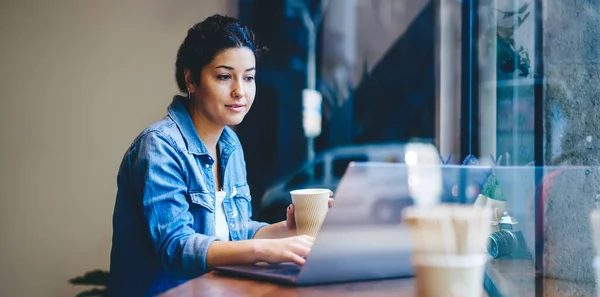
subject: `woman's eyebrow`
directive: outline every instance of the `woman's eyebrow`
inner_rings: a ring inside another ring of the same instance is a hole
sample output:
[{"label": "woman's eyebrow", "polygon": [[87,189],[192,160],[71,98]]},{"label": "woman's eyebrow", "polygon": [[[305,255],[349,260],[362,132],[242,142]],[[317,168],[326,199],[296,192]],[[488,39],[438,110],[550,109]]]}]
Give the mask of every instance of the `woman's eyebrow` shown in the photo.
[{"label": "woman's eyebrow", "polygon": [[219,68],[223,68],[229,70],[234,70],[234,68],[230,66],[222,65],[218,66],[216,66],[215,69]]},{"label": "woman's eyebrow", "polygon": [[[224,65],[218,65],[220,66],[216,66],[215,69],[220,68],[222,68],[233,71],[234,69],[233,67]],[[246,72],[251,71],[257,69],[254,67],[250,67],[252,68],[249,68],[245,70]]]}]

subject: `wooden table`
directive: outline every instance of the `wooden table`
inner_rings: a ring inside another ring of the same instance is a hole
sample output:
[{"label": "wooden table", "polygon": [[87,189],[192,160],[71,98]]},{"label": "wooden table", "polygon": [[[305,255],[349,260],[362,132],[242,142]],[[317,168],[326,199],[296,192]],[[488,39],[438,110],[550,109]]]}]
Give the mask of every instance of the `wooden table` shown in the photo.
[{"label": "wooden table", "polygon": [[296,297],[298,296],[305,297],[315,296],[320,297],[335,297],[339,296],[366,297],[412,297],[416,296],[413,284],[415,279],[411,278],[404,278],[372,281],[354,282],[336,284],[320,285],[301,287],[297,287],[275,284],[267,282],[251,280],[222,275],[216,272],[210,272],[210,273],[192,280],[161,295],[158,297],[193,296],[209,296],[213,297],[226,296],[237,296],[252,297],[256,296],[273,297],[285,297],[289,296]]},{"label": "wooden table", "polygon": [[213,297],[224,296],[262,296],[266,297],[305,296],[321,296],[325,297],[342,296],[351,296],[355,297],[362,296],[385,297],[389,296],[400,297],[414,297],[413,282],[413,278],[396,279],[335,284],[298,287],[289,286],[265,282],[225,276],[217,272],[210,272],[210,273],[192,280],[161,295],[159,297],[192,296],[209,296]]},{"label": "wooden table", "polygon": [[[415,297],[414,278],[407,278],[323,285],[300,287],[289,286],[222,275],[216,272],[210,272],[162,294],[160,297],[191,296],[208,296],[212,297],[227,296],[243,296],[247,297],[262,296],[268,297],[291,296],[320,296],[324,297],[343,296],[357,297],[361,296],[378,297],[388,296],[403,297]],[[486,275],[486,289],[490,289],[489,284],[499,292],[490,292],[490,297],[518,297],[522,296],[531,297],[558,297],[567,296],[596,297],[594,284],[564,280],[550,279],[541,279],[543,294],[538,288],[536,293],[536,280],[532,261],[524,260],[492,260],[487,264]]]}]

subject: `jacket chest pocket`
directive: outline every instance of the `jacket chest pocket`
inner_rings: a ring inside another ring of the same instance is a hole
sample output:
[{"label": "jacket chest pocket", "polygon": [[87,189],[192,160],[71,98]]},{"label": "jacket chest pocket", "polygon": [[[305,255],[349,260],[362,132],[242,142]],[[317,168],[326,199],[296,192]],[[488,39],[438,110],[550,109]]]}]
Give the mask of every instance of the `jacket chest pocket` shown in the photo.
[{"label": "jacket chest pocket", "polygon": [[242,225],[242,227],[247,227],[246,225],[251,215],[251,198],[248,184],[243,184],[241,185],[237,185],[232,188],[232,192],[231,197],[237,209],[238,215]]},{"label": "jacket chest pocket", "polygon": [[196,232],[204,233],[208,232],[209,226],[210,222],[214,221],[214,210],[215,212],[214,199],[209,192],[189,192],[189,201],[190,207],[189,211],[193,214],[194,220],[193,227]]},{"label": "jacket chest pocket", "polygon": [[191,192],[190,195],[190,201],[191,207],[200,207],[205,209],[211,212],[214,212],[214,200],[210,193],[206,192]]}]

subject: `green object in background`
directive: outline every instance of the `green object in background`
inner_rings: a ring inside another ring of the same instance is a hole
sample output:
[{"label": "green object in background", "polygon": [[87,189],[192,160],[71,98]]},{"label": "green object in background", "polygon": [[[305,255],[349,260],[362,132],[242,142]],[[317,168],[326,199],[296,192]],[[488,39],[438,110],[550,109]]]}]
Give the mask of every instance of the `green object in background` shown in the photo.
[{"label": "green object in background", "polygon": [[492,172],[483,187],[481,194],[491,199],[502,201],[506,202],[506,198],[504,194],[501,190],[499,186],[499,184],[494,172],[492,170]]},{"label": "green object in background", "polygon": [[75,296],[77,297],[93,297],[91,296],[100,297],[104,297],[108,296],[107,289],[109,278],[109,272],[101,270],[95,270],[93,271],[86,272],[83,276],[79,276],[71,279],[68,281],[73,285],[77,285],[96,286],[98,287],[85,291],[81,292]]}]

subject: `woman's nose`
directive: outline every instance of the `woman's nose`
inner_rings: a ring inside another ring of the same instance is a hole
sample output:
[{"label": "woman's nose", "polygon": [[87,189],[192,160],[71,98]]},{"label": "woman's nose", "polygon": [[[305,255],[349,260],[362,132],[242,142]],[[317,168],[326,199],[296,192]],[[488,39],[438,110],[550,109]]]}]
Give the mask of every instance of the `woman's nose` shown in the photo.
[{"label": "woman's nose", "polygon": [[245,92],[242,80],[238,80],[235,84],[232,94],[233,97],[236,98],[242,98],[245,96]]}]

